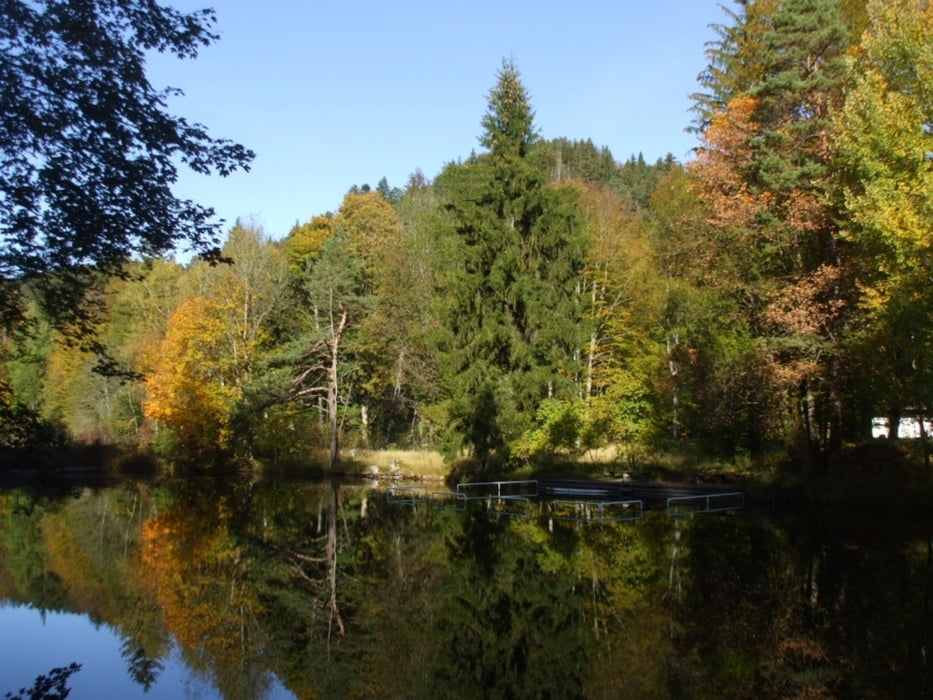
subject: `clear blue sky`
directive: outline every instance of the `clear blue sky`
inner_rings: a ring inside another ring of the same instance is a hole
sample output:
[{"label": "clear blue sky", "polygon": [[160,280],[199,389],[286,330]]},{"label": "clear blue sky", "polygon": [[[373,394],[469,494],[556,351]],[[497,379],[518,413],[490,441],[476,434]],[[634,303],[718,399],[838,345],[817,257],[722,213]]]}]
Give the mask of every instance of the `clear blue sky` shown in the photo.
[{"label": "clear blue sky", "polygon": [[[716,0],[578,0],[574,2],[491,0],[402,0],[398,2],[285,0],[215,0],[221,39],[190,62],[156,55],[150,64],[150,78],[155,87],[180,87],[186,95],[171,102],[171,111],[207,125],[212,136],[234,139],[257,152],[251,173],[222,178],[183,173],[175,193],[215,208],[229,228],[237,217],[251,218],[275,238],[283,237],[294,224],[339,207],[344,194],[354,183],[375,185],[384,175],[392,186],[403,187],[410,173],[419,168],[431,180],[448,163],[479,149],[480,121],[503,58],[513,57],[532,99],[538,131],[546,138],[592,139],[597,146],[608,146],[618,161],[640,152],[650,163],[669,152],[682,161],[688,160],[697,140],[683,130],[691,123],[689,94],[697,90],[696,75],[705,67],[705,43],[716,37],[708,25],[729,20]],[[186,12],[209,4],[192,0],[168,2]]]}]

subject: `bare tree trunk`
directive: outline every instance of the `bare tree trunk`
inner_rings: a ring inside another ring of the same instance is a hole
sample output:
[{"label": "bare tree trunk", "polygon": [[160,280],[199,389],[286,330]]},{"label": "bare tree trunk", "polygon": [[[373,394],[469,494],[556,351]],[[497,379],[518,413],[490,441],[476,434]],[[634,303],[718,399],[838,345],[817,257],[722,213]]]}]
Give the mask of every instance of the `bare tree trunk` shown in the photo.
[{"label": "bare tree trunk", "polygon": [[329,437],[329,454],[328,465],[332,468],[338,464],[339,460],[338,415],[338,342],[335,338],[332,349],[331,365],[329,371],[329,378],[327,396],[328,427]]},{"label": "bare tree trunk", "polygon": [[587,358],[585,387],[584,400],[589,407],[593,394],[595,358],[597,348],[597,333],[595,329],[590,336]]},{"label": "bare tree trunk", "polygon": [[887,439],[892,440],[897,440],[899,437],[899,428],[901,417],[901,412],[899,408],[890,408],[887,413],[888,426],[887,429]]},{"label": "bare tree trunk", "polygon": [[672,412],[671,423],[671,435],[674,440],[680,439],[680,427],[678,411],[679,407],[678,377],[679,369],[674,353],[679,344],[679,334],[675,332],[672,334],[668,334],[666,340],[666,347],[668,358],[668,367],[670,375],[672,379],[672,387],[671,408]]},{"label": "bare tree trunk", "polygon": [[369,437],[368,404],[364,398],[360,405],[360,422],[361,440],[364,447],[370,448]]},{"label": "bare tree trunk", "polygon": [[[680,560],[681,556],[681,518],[673,518],[674,531],[673,534],[673,541],[669,571],[669,579],[668,592],[679,601],[683,591],[683,585]],[[672,639],[675,634],[674,611],[677,606],[671,606],[670,611],[670,617],[668,623],[669,629],[668,634]]]},{"label": "bare tree trunk", "polygon": [[926,409],[921,408],[917,418],[919,425],[919,435],[924,457],[924,465],[926,470],[929,470],[930,464],[930,452],[928,442],[928,435],[925,423]]},{"label": "bare tree trunk", "polygon": [[347,324],[348,312],[342,308],[337,326],[332,328],[330,342],[330,365],[328,371],[327,406],[328,414],[329,444],[329,465],[331,469],[339,463],[339,427],[338,423],[339,373],[339,353],[340,343]]},{"label": "bare tree trunk", "polygon": [[341,616],[337,599],[337,527],[338,485],[332,482],[330,488],[330,498],[328,522],[327,548],[328,578],[330,593],[329,607],[331,611],[332,619],[336,624],[339,636],[343,637],[345,633],[345,627]]},{"label": "bare tree trunk", "polygon": [[807,450],[811,451],[816,443],[815,426],[816,421],[814,399],[808,382],[804,380],[801,390],[800,401],[800,417],[805,437]]},{"label": "bare tree trunk", "polygon": [[316,340],[305,356],[308,365],[293,381],[293,397],[300,398],[311,396],[317,398],[319,411],[323,408],[321,419],[322,423],[326,420],[328,433],[328,465],[331,469],[339,463],[339,449],[340,347],[343,334],[347,327],[349,312],[346,308],[331,309],[329,316],[330,324],[326,334]]}]

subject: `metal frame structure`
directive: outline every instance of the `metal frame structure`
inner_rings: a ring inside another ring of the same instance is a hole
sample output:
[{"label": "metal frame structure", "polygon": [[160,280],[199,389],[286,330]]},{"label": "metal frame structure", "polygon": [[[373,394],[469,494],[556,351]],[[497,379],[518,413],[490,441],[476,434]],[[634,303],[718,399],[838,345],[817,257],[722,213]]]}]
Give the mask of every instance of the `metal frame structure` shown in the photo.
[{"label": "metal frame structure", "polygon": [[[667,513],[672,516],[689,515],[703,513],[721,512],[744,507],[744,492],[719,492],[707,494],[698,494],[686,496],[671,497],[667,499]],[[683,507],[687,510],[679,510]]]},{"label": "metal frame structure", "polygon": [[[601,523],[622,522],[640,519],[644,514],[644,503],[638,499],[615,501],[569,500],[559,500],[551,501],[550,505],[555,507],[550,510],[549,515],[557,520],[584,522],[597,522]],[[572,506],[575,512],[573,515],[563,515],[558,511],[565,506]]]}]

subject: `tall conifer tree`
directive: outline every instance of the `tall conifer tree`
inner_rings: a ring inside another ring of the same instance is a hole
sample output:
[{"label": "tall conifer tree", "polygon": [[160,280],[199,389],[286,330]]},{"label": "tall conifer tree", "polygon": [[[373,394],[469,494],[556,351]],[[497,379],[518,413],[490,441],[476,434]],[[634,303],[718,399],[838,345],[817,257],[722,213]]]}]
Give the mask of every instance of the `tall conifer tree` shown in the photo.
[{"label": "tall conifer tree", "polygon": [[570,190],[549,188],[544,175],[528,158],[529,148],[538,139],[529,98],[514,62],[504,61],[495,87],[490,91],[480,143],[490,150],[463,163],[449,166],[436,181],[447,213],[438,233],[446,264],[439,278],[444,286],[444,355],[454,447],[468,447],[484,462],[493,453],[506,457],[509,443],[528,428],[541,400],[573,394],[580,313],[574,290],[586,256],[574,195]]},{"label": "tall conifer tree", "polygon": [[[724,43],[717,64],[728,69],[734,59],[745,79],[728,79],[728,72],[709,84],[720,101],[708,100],[697,105],[701,114],[711,109],[698,159],[693,168],[718,246],[717,267],[735,277],[718,283],[730,291],[744,310],[748,331],[756,338],[775,390],[784,392],[788,412],[796,415],[808,445],[821,448],[838,446],[842,427],[842,362],[839,339],[852,292],[837,226],[832,165],[833,113],[841,103],[845,72],[844,58],[852,36],[842,17],[838,0],[785,0],[771,10],[766,0],[748,3],[739,26],[726,33],[733,43]],[[748,52],[749,37],[754,37],[755,54]]]}]

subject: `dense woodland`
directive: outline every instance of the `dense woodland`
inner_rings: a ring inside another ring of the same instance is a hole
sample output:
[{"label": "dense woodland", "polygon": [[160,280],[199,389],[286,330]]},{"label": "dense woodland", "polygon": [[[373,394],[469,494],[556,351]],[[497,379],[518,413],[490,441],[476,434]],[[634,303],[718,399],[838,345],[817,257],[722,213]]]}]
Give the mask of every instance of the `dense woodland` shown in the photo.
[{"label": "dense woodland", "polygon": [[13,279],[20,311],[0,336],[0,444],[16,447],[70,440],[124,445],[203,464],[241,459],[298,462],[325,454],[332,465],[350,447],[432,447],[492,468],[615,444],[630,452],[664,444],[689,443],[728,457],[780,452],[816,458],[870,437],[872,417],[928,416],[933,406],[933,296],[930,283],[933,231],[933,5],[915,0],[749,0],[726,12],[695,94],[697,150],[691,161],[622,159],[588,140],[542,139],[517,65],[505,60],[479,113],[479,150],[430,177],[416,170],[405,184],[352,185],[336,212],[312,216],[282,237],[243,219],[230,228],[219,257],[182,264],[169,254],[135,255],[84,294],[79,335],[53,315],[36,275]]}]

